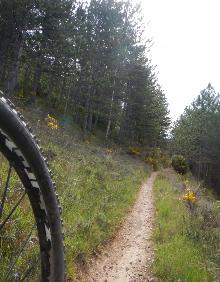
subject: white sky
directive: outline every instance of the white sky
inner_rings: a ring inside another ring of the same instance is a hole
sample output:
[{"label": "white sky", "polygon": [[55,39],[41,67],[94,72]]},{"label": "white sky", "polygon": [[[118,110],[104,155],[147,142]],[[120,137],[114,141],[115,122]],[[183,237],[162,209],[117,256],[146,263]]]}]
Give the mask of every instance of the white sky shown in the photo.
[{"label": "white sky", "polygon": [[211,82],[216,91],[220,92],[220,0],[141,0],[146,24],[148,23],[147,32],[148,36],[153,37],[154,44],[151,49],[150,54],[153,65],[157,65],[158,79],[166,94],[170,107],[170,116],[175,120],[200,92],[203,89]]}]

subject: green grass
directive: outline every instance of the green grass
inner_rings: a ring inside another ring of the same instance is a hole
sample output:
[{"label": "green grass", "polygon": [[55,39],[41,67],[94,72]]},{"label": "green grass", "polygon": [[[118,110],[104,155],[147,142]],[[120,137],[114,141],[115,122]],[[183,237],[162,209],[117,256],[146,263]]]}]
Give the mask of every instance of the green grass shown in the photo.
[{"label": "green grass", "polygon": [[159,245],[156,253],[157,257],[155,264],[156,275],[164,281],[189,281],[187,282],[211,281],[210,276],[204,264],[203,263],[203,259],[200,253],[200,250],[195,247],[193,243],[189,241],[183,236],[179,236],[175,235],[170,241],[165,242]]},{"label": "green grass", "polygon": [[[208,201],[205,195],[200,193],[194,210],[192,210],[184,203],[179,199],[183,191],[177,183],[180,184],[181,180],[176,178],[173,182],[174,176],[167,178],[161,173],[155,181],[154,186],[156,213],[154,237],[155,247],[155,259],[153,268],[156,276],[163,281],[174,281],[195,282],[218,281],[219,273],[217,266],[219,263],[219,258],[218,253],[220,240],[216,235],[219,230],[219,226],[216,222],[213,224],[213,219],[219,218],[219,214],[215,206],[215,200]],[[208,213],[209,219],[205,218]]]},{"label": "green grass", "polygon": [[45,126],[45,122],[41,119],[35,128],[41,140],[46,151],[50,158],[50,165],[54,173],[54,179],[57,185],[58,191],[63,212],[62,216],[64,224],[68,280],[73,281],[76,277],[77,267],[83,266],[94,251],[95,251],[112,237],[116,231],[128,209],[134,201],[142,182],[148,175],[150,171],[143,162],[122,152],[116,145],[112,144],[111,149],[109,146],[99,145],[97,139],[92,142],[82,142],[79,137],[75,137],[72,133],[61,129],[57,130],[53,130]]}]

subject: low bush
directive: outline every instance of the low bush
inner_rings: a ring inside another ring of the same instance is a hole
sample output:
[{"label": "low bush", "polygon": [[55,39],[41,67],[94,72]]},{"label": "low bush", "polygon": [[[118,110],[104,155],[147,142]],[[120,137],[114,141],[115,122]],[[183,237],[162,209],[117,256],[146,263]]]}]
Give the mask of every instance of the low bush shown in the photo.
[{"label": "low bush", "polygon": [[154,148],[147,148],[145,151],[144,161],[148,164],[156,171],[160,169],[161,168],[166,168],[169,166],[170,160],[169,156],[167,152],[161,150],[160,148],[156,147]]},{"label": "low bush", "polygon": [[140,156],[141,152],[140,153],[140,148],[136,146],[130,146],[129,149],[128,153],[134,156]]}]

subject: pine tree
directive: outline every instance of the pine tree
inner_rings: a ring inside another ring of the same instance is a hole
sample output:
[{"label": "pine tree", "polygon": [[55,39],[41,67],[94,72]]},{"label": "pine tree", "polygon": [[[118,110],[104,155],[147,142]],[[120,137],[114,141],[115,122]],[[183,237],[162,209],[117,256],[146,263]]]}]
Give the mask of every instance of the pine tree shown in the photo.
[{"label": "pine tree", "polygon": [[9,95],[23,98],[34,103],[36,99],[40,99],[64,114],[71,114],[75,122],[81,126],[85,135],[97,129],[102,130],[106,139],[113,138],[119,142],[155,146],[162,144],[165,137],[165,132],[169,124],[166,100],[158,84],[154,71],[146,55],[150,40],[143,40],[143,26],[140,16],[140,6],[134,6],[131,1],[101,0],[92,0],[88,5],[85,1],[63,0],[14,0],[10,1],[2,0],[0,4],[0,66],[1,88]]},{"label": "pine tree", "polygon": [[220,128],[219,130],[220,122],[220,96],[215,91],[213,87],[209,84],[206,89],[202,90],[200,94],[190,107],[186,108],[184,113],[176,124],[173,130],[173,143],[174,151],[184,155],[187,159],[193,172],[199,179],[203,179],[210,185],[217,189],[220,179],[217,172],[220,168],[219,161],[220,161],[218,152],[220,151]]}]

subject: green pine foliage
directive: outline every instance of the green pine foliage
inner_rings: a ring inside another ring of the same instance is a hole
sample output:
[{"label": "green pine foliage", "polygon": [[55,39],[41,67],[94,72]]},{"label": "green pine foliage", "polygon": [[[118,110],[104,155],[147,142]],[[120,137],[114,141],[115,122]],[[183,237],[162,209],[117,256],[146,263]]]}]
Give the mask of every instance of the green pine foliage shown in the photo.
[{"label": "green pine foliage", "polygon": [[106,139],[112,138],[117,141],[129,145],[138,144],[152,146],[159,146],[164,143],[169,122],[166,99],[163,92],[158,84],[154,69],[146,55],[150,41],[143,38],[143,25],[140,19],[140,5],[133,5],[131,1],[99,0],[93,0],[88,3],[78,0],[15,0],[11,1],[1,0],[0,5],[0,88],[11,98],[36,105],[36,99],[54,108],[57,112],[70,115],[75,123],[81,126],[85,136],[91,132],[102,131]]},{"label": "green pine foliage", "polygon": [[197,98],[184,112],[173,128],[172,137],[172,149],[175,153],[183,155],[186,159],[192,172],[200,179],[202,179],[210,186],[212,186],[219,194],[220,174],[219,176],[220,164],[220,159],[219,155],[220,147],[220,103],[219,94],[215,92],[214,88],[209,84],[207,88],[203,90]]}]

